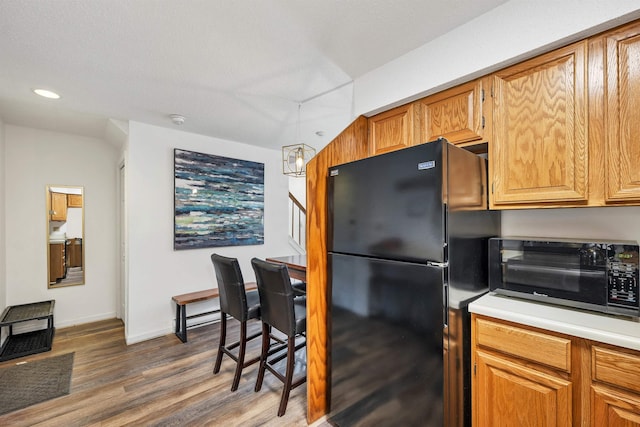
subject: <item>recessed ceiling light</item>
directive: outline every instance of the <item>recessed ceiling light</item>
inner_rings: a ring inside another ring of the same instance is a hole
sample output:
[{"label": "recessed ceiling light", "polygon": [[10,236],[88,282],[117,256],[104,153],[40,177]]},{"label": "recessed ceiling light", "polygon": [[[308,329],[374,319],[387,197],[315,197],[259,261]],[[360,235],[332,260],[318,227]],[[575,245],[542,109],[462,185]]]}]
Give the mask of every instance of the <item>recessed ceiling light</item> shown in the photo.
[{"label": "recessed ceiling light", "polygon": [[52,91],[44,89],[33,89],[33,92],[43,97],[53,99],[59,99],[60,95]]}]

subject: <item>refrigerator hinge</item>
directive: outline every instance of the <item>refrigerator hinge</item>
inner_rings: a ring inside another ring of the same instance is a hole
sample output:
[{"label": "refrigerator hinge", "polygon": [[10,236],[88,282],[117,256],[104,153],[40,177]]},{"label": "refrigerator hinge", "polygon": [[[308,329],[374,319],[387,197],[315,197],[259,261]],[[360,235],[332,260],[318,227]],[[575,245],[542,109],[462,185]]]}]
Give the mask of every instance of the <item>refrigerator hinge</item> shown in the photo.
[{"label": "refrigerator hinge", "polygon": [[432,262],[430,261],[426,263],[429,266],[443,268],[448,268],[448,261],[446,262]]}]

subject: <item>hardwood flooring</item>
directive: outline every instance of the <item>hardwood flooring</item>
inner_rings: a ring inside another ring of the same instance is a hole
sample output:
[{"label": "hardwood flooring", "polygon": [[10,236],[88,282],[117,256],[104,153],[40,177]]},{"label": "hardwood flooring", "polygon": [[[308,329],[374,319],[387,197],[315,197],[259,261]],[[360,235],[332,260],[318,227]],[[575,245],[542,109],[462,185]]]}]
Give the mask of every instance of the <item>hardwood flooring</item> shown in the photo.
[{"label": "hardwood flooring", "polygon": [[[283,384],[267,371],[261,392],[253,392],[258,367],[257,363],[245,368],[237,392],[230,392],[235,363],[225,356],[219,375],[212,374],[219,336],[219,323],[188,330],[188,343],[183,343],[173,334],[127,346],[124,340],[123,323],[115,319],[56,330],[52,351],[0,363],[0,369],[20,361],[40,359],[75,351],[71,391],[68,395],[0,416],[0,426],[121,426],[125,425],[148,426],[306,426],[306,384],[292,390],[284,417],[276,417]],[[229,320],[228,339],[234,340],[238,335],[238,322]],[[259,354],[260,340],[256,338],[248,348],[247,358]],[[259,322],[252,322],[251,329],[260,327]]]}]

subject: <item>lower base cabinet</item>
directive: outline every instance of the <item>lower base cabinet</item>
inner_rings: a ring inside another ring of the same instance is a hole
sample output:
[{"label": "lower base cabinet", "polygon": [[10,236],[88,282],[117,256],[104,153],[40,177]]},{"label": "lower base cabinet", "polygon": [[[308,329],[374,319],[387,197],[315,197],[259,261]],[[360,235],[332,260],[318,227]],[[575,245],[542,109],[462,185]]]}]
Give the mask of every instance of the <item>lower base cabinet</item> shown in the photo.
[{"label": "lower base cabinet", "polygon": [[567,426],[620,427],[640,426],[640,352],[479,315],[473,314],[472,319],[472,409],[473,425],[477,427],[515,426]]},{"label": "lower base cabinet", "polygon": [[478,402],[476,422],[476,426],[570,426],[572,417],[571,403],[572,389],[572,383],[565,379],[513,361],[482,352],[477,352],[476,378],[478,390]]}]

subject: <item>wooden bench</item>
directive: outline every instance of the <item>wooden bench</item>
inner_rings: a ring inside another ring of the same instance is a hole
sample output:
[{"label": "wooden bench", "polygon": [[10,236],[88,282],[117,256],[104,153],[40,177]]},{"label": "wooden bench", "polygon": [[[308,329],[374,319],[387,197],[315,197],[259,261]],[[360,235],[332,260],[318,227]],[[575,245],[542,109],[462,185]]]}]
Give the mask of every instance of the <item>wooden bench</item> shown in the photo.
[{"label": "wooden bench", "polygon": [[[183,343],[187,343],[187,319],[195,318],[217,313],[219,309],[209,311],[193,315],[187,316],[186,311],[186,306],[191,303],[213,299],[219,297],[219,290],[216,288],[173,296],[172,299],[176,305],[176,311],[175,334]],[[249,282],[245,284],[245,289],[249,291],[257,289],[257,284],[254,282]],[[188,326],[191,327],[198,326],[209,322],[202,322]]]}]

